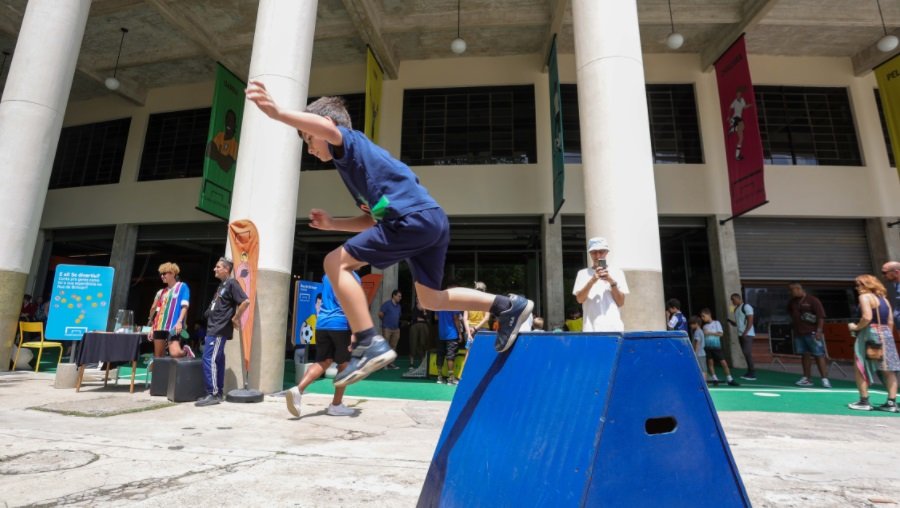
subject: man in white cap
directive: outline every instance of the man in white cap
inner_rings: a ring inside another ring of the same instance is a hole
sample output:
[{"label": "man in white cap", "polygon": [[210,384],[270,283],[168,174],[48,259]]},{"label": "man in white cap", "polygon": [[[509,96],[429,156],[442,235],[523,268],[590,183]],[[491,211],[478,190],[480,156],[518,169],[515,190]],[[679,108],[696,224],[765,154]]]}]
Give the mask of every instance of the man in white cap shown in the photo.
[{"label": "man in white cap", "polygon": [[573,290],[576,300],[583,306],[583,332],[619,332],[624,331],[624,324],[621,318],[619,308],[625,305],[625,295],[629,293],[624,273],[622,270],[608,266],[606,259],[609,253],[609,246],[607,240],[601,237],[593,237],[588,242],[587,249],[592,261],[592,266],[579,271],[577,275]]}]

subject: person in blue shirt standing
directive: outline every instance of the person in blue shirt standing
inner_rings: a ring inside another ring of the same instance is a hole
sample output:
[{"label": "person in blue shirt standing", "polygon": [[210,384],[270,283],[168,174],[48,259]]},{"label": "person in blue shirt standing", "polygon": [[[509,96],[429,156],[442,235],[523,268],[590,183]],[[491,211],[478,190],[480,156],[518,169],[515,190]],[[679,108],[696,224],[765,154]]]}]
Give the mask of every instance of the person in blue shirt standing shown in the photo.
[{"label": "person in blue shirt standing", "polygon": [[[333,363],[337,363],[339,372],[345,369],[350,359],[350,348],[352,337],[349,324],[335,294],[329,277],[325,275],[322,280],[321,295],[321,305],[318,311],[316,323],[316,362],[307,368],[299,384],[289,389],[285,394],[288,411],[295,417],[299,417],[301,413],[301,397],[306,388],[320,377]],[[333,398],[325,413],[331,416],[350,416],[356,413],[342,403],[345,387],[335,387]],[[361,281],[356,273],[352,274],[358,285]]]},{"label": "person in blue shirt standing", "polygon": [[[401,309],[400,302],[402,295],[398,288],[392,291],[390,299],[385,301],[381,307],[378,315],[381,320],[383,337],[387,340],[391,348],[395,350],[400,338],[400,313]],[[391,370],[395,370],[399,368],[393,362],[385,368]]]},{"label": "person in blue shirt standing", "polygon": [[[455,374],[455,359],[459,349],[462,336],[460,332],[463,326],[462,317],[462,312],[456,311],[436,311],[438,326],[438,337],[441,342],[437,349],[436,358],[436,363],[438,371],[437,384],[443,384],[456,385],[458,381]],[[442,368],[446,358],[447,363],[448,375],[446,382],[442,374]],[[448,283],[448,289],[458,287],[453,283]]]},{"label": "person in blue shirt standing", "polygon": [[680,300],[673,298],[666,301],[667,325],[667,329],[671,331],[683,331],[688,334],[688,322],[686,318],[680,310]]},{"label": "person in blue shirt standing", "polygon": [[251,80],[245,94],[264,114],[297,130],[311,154],[324,162],[333,161],[339,175],[363,214],[352,218],[335,218],[322,208],[309,211],[310,227],[322,230],[354,232],[354,236],[326,256],[324,266],[357,340],[348,367],[334,379],[335,386],[345,386],[357,382],[394,361],[396,353],[374,327],[363,288],[352,278],[352,272],[368,264],[382,270],[401,261],[406,261],[413,276],[416,293],[425,308],[431,310],[473,310],[490,311],[500,323],[495,344],[498,353],[511,349],[522,325],[531,314],[534,303],[521,295],[494,295],[466,288],[441,289],[446,255],[450,239],[448,217],[408,166],[368,139],[362,132],[354,130],[342,98],[322,97],[307,106],[305,111],[292,111],[279,107],[260,80]]}]

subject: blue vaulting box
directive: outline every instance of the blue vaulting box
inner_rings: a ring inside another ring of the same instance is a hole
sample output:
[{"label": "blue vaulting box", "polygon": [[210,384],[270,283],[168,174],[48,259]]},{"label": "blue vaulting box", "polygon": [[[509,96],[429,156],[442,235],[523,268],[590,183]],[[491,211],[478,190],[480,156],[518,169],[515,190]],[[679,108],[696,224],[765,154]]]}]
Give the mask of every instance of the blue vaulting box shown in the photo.
[{"label": "blue vaulting box", "polygon": [[687,336],[682,332],[639,332],[622,334],[560,333],[522,333],[508,354],[495,353],[492,334],[478,334],[454,398],[420,496],[418,507],[490,507],[672,506],[710,507],[751,506]]}]

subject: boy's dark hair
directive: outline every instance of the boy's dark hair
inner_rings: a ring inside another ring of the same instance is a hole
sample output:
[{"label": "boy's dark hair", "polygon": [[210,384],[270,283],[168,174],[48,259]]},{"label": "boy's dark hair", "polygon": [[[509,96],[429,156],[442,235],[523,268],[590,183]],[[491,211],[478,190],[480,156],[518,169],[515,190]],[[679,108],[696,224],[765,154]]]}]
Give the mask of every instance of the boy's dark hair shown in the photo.
[{"label": "boy's dark hair", "polygon": [[698,316],[692,316],[689,320],[689,324],[698,326],[702,327],[702,319]]},{"label": "boy's dark hair", "polygon": [[675,298],[672,298],[666,301],[666,308],[675,308],[680,310],[681,305],[679,300]]},{"label": "boy's dark hair", "polygon": [[352,129],[352,123],[343,98],[335,96],[323,96],[308,105],[304,111],[332,119],[336,125],[344,127],[348,129]]},{"label": "boy's dark hair", "polygon": [[742,299],[742,296],[738,293],[733,293],[730,295],[732,299],[733,298],[738,297],[736,298]]},{"label": "boy's dark hair", "polygon": [[704,308],[700,310],[700,314],[707,314],[711,316],[712,317],[713,315],[711,310],[709,309],[711,308]]},{"label": "boy's dark hair", "polygon": [[391,297],[395,296],[402,292],[398,289],[394,289],[391,294]]}]

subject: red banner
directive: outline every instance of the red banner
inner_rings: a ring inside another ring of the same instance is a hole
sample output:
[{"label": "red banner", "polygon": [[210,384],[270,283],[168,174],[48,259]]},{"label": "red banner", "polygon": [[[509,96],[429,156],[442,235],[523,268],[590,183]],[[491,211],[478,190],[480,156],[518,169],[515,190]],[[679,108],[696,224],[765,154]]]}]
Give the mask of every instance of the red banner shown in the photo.
[{"label": "red banner", "polygon": [[229,236],[234,265],[233,277],[237,280],[248,297],[250,304],[241,317],[241,338],[243,346],[244,362],[248,373],[250,369],[250,364],[256,297],[258,261],[259,257],[259,245],[257,229],[250,220],[239,220],[232,222],[229,226]]},{"label": "red banner", "polygon": [[755,99],[747,58],[743,34],[719,59],[715,64],[719,96],[725,136],[726,155],[730,186],[731,201],[733,218],[748,212],[767,203],[765,191],[763,152],[757,117]]}]

